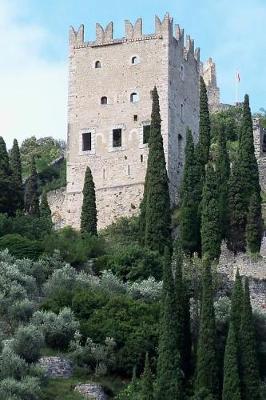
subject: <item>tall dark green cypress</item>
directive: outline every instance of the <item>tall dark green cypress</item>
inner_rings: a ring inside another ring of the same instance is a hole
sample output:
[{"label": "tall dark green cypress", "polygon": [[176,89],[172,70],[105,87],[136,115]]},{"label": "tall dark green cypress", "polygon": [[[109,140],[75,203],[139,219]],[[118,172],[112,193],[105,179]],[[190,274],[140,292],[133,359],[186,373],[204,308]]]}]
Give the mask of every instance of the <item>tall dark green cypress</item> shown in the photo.
[{"label": "tall dark green cypress", "polygon": [[223,387],[222,400],[241,400],[240,383],[239,373],[238,366],[238,351],[237,347],[236,336],[233,323],[231,321],[229,328],[226,344],[224,357],[223,378]]},{"label": "tall dark green cypress", "polygon": [[218,144],[216,164],[216,170],[218,189],[218,199],[220,219],[221,235],[223,240],[227,237],[229,220],[228,199],[228,183],[230,175],[230,164],[229,155],[227,150],[227,146],[225,128],[224,124],[222,124],[218,132]]},{"label": "tall dark green cypress", "polygon": [[25,201],[24,199],[26,213],[32,216],[34,216],[39,217],[40,213],[39,205],[38,186],[38,179],[35,160],[36,159],[32,158],[31,163],[30,171],[30,175],[27,181],[25,191]]},{"label": "tall dark green cypress", "polygon": [[187,292],[183,277],[183,260],[180,243],[176,241],[174,248],[173,260],[173,264],[175,279],[176,300],[177,304],[177,322],[176,326],[177,338],[177,347],[180,353],[181,361],[181,368],[185,376],[188,377],[191,371],[191,350],[192,342],[190,324],[190,302],[188,292]]},{"label": "tall dark green cypress", "polygon": [[242,400],[260,400],[260,382],[257,359],[256,350],[256,346],[254,328],[254,324],[251,305],[250,301],[250,297],[248,280],[246,277],[245,283],[245,287],[242,310],[241,318],[240,335],[240,374],[242,390]]},{"label": "tall dark green cypress", "polygon": [[234,330],[236,337],[237,345],[239,344],[240,340],[240,330],[241,320],[243,301],[244,292],[243,291],[242,279],[239,273],[239,271],[237,268],[234,285],[231,298],[231,314],[230,319],[233,325]]},{"label": "tall dark green cypress", "polygon": [[251,111],[249,105],[249,98],[247,94],[244,99],[243,112],[243,118],[239,141],[239,147],[237,159],[234,165],[233,165],[231,177],[229,183],[229,214],[230,212],[229,240],[228,245],[235,253],[246,250],[246,232],[247,216],[251,198],[254,192],[258,195],[259,207],[261,207],[260,188],[258,167],[254,149],[253,129]]},{"label": "tall dark green cypress", "polygon": [[95,187],[91,171],[88,166],[86,170],[83,192],[83,201],[81,215],[81,233],[87,233],[93,235],[97,235],[97,213],[96,202]]},{"label": "tall dark green cypress", "polygon": [[202,77],[200,79],[200,112],[199,135],[199,141],[197,147],[197,158],[199,167],[201,171],[202,176],[206,175],[205,174],[205,166],[209,160],[210,147],[211,139],[211,128],[208,101],[207,91],[205,83]]},{"label": "tall dark green cypress", "polygon": [[144,372],[141,378],[141,390],[140,396],[141,394],[141,400],[152,400],[154,399],[153,390],[153,379],[151,369],[150,367],[149,356],[147,352],[145,359],[145,363]]},{"label": "tall dark green cypress", "polygon": [[177,329],[177,308],[175,288],[170,253],[168,249],[166,249],[163,273],[163,286],[161,304],[160,332],[159,341],[159,350],[157,366],[157,375],[155,397],[156,400],[173,399],[178,400],[183,399],[182,392],[182,387],[181,364],[180,354],[178,350],[178,333],[179,329]]},{"label": "tall dark green cypress", "polygon": [[251,197],[247,219],[246,234],[246,238],[248,250],[252,253],[258,253],[260,252],[262,236],[263,232],[263,223],[261,205],[261,199],[260,194],[254,192]]},{"label": "tall dark green cypress", "polygon": [[12,215],[14,210],[13,203],[13,192],[9,159],[4,139],[0,135],[0,193],[0,213],[7,213],[8,215]]},{"label": "tall dark green cypress", "polygon": [[201,208],[202,215],[201,216],[201,234],[202,250],[202,254],[207,257],[211,260],[218,259],[220,255],[221,245],[221,230],[219,208],[219,200],[217,182],[217,175],[213,168],[212,164],[208,164],[206,172],[206,177],[203,189],[202,203]]},{"label": "tall dark green cypress", "polygon": [[213,302],[213,298],[212,275],[209,261],[204,260],[204,268],[202,286],[202,293],[201,306],[200,321],[199,336],[197,352],[196,379],[196,393],[205,390],[215,397],[218,391],[218,372],[216,352],[216,333],[215,318]]},{"label": "tall dark green cypress", "polygon": [[45,228],[47,232],[51,232],[53,226],[51,209],[50,209],[47,197],[47,192],[44,192],[42,195],[40,207],[40,216],[43,227],[45,227]]},{"label": "tall dark green cypress", "polygon": [[201,194],[200,192],[201,188],[199,185],[200,179],[198,165],[195,158],[194,144],[192,134],[188,129],[187,134],[185,153],[185,162],[180,197],[181,197],[180,218],[180,238],[183,251],[191,255],[195,252],[199,251],[200,245],[200,221],[198,213],[199,205],[201,198]]},{"label": "tall dark green cypress", "polygon": [[24,206],[24,201],[23,197],[24,197],[22,181],[22,169],[20,152],[17,140],[15,139],[14,138],[13,146],[10,153],[10,166],[12,174],[12,179],[14,190],[14,205],[17,211],[18,210],[22,210]]},{"label": "tall dark green cypress", "polygon": [[171,246],[171,221],[170,200],[165,158],[163,143],[163,139],[161,133],[161,123],[159,98],[156,86],[153,91],[153,101],[151,121],[151,126],[149,142],[149,151],[147,171],[146,173],[148,178],[146,182],[144,197],[146,205],[145,208],[145,245],[152,250],[157,251],[163,254],[165,246]]}]

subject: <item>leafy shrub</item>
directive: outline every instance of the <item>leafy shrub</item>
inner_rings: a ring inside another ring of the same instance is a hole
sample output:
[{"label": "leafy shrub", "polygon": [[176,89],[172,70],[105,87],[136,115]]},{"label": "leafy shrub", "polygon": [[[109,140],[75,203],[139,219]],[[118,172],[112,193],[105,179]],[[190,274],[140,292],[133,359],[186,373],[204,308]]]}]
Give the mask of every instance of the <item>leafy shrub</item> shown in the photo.
[{"label": "leafy shrub", "polygon": [[14,336],[14,340],[12,346],[15,352],[22,357],[28,362],[31,363],[35,362],[39,359],[40,355],[41,349],[44,345],[44,337],[41,331],[36,327],[32,325],[26,326],[21,326],[17,331]]},{"label": "leafy shrub", "polygon": [[8,249],[11,254],[18,258],[27,258],[35,260],[39,258],[43,250],[41,244],[37,241],[31,240],[18,234],[10,234],[4,236],[0,238],[0,251],[3,250]]},{"label": "leafy shrub", "polygon": [[82,234],[69,227],[67,227],[59,231],[53,233],[45,239],[44,249],[47,254],[52,255],[55,250],[59,250],[61,255],[64,260],[74,266],[78,266],[86,262],[89,258],[93,258],[104,254],[105,248],[103,239],[86,234]]},{"label": "leafy shrub", "polygon": [[32,322],[36,327],[42,331],[45,337],[46,344],[52,348],[61,349],[66,349],[73,338],[75,333],[79,328],[79,323],[75,318],[73,313],[70,308],[65,308],[60,311],[58,315],[52,312],[41,311],[37,311],[33,316]]},{"label": "leafy shrub", "polygon": [[81,332],[84,337],[90,337],[95,342],[102,343],[107,336],[113,338],[117,344],[117,371],[130,374],[135,365],[142,365],[143,358],[146,352],[153,354],[157,345],[158,335],[159,303],[148,304],[140,301],[135,301],[125,296],[112,296],[104,306],[95,310],[89,318],[81,321]]},{"label": "leafy shrub", "polygon": [[[145,279],[149,278],[151,276],[155,277],[158,280],[160,280],[162,276],[162,261],[158,254],[140,246],[136,244],[130,245],[116,248],[115,254],[105,257],[104,261],[101,265],[105,267],[105,269],[110,270],[119,277],[126,281],[133,281]],[[98,265],[99,267],[99,260]]]},{"label": "leafy shrub", "polygon": [[0,237],[8,234],[12,233],[12,222],[11,218],[9,218],[7,214],[4,214],[0,213]]},{"label": "leafy shrub", "polygon": [[133,217],[129,218],[125,217],[122,217],[112,224],[108,226],[108,227],[101,231],[101,236],[105,238],[108,243],[114,246],[119,245],[117,244],[124,245],[128,245],[133,243],[137,243],[138,239],[139,225],[139,221],[137,217]]},{"label": "leafy shrub", "polygon": [[0,396],[1,400],[11,400],[9,399],[16,400],[39,400],[40,390],[40,383],[38,378],[28,376],[20,381],[18,381],[12,378],[8,378],[0,381]]},{"label": "leafy shrub", "polygon": [[70,344],[71,357],[77,366],[82,367],[88,367],[94,372],[96,376],[102,376],[106,375],[110,367],[114,365],[115,361],[115,349],[116,345],[115,341],[111,338],[106,338],[103,344],[99,344],[95,343],[88,337],[83,347],[80,339],[82,338],[78,331],[76,333],[74,339]]},{"label": "leafy shrub", "polygon": [[20,379],[26,375],[27,373],[28,367],[26,361],[23,359],[13,351],[10,347],[6,346],[3,350],[0,356],[0,380],[2,380],[8,378]]},{"label": "leafy shrub", "polygon": [[75,314],[79,320],[86,320],[91,317],[95,310],[100,309],[106,305],[109,300],[108,295],[100,290],[80,290],[75,292],[73,297],[72,304],[72,309]]},{"label": "leafy shrub", "polygon": [[11,319],[18,322],[28,322],[32,316],[35,308],[34,303],[28,300],[29,299],[23,299],[25,300],[18,301],[12,305],[9,309],[9,313],[10,319]]},{"label": "leafy shrub", "polygon": [[145,280],[138,282],[133,282],[132,284],[128,285],[128,289],[127,291],[130,296],[135,299],[142,299],[146,301],[154,301],[159,300],[161,296],[162,286],[162,281],[158,282],[152,277],[151,277],[146,280]]}]

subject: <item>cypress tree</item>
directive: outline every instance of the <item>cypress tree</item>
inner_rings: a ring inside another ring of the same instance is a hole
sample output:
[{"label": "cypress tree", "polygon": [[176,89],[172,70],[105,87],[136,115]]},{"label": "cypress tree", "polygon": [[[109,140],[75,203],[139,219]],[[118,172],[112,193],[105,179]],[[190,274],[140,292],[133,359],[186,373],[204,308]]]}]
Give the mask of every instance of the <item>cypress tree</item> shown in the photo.
[{"label": "cypress tree", "polygon": [[218,373],[216,351],[216,332],[214,308],[213,303],[213,299],[212,276],[209,262],[204,259],[204,268],[202,286],[202,295],[201,306],[200,321],[199,336],[197,352],[196,381],[196,391],[197,393],[204,390],[211,394],[215,397],[218,390]]},{"label": "cypress tree", "polygon": [[48,203],[47,194],[48,193],[44,192],[41,199],[40,212],[40,216],[42,220],[42,224],[46,226],[47,233],[48,231],[49,233],[52,229],[53,225],[51,213],[51,210]]},{"label": "cypress tree", "polygon": [[144,400],[152,400],[154,399],[153,392],[153,381],[152,374],[150,366],[149,357],[148,353],[146,354],[145,363],[144,372],[142,376],[141,383],[141,399]]},{"label": "cypress tree", "polygon": [[211,128],[208,101],[207,91],[205,83],[202,77],[200,79],[200,112],[199,135],[199,141],[197,147],[197,158],[201,173],[203,177],[205,174],[205,165],[209,162],[209,157],[211,137]]},{"label": "cypress tree", "polygon": [[240,334],[239,336],[240,330],[242,309],[244,292],[243,291],[242,281],[238,268],[237,270],[234,285],[231,298],[231,314],[230,318],[236,337],[237,345],[239,344],[240,340]]},{"label": "cypress tree", "polygon": [[86,233],[97,236],[97,213],[96,202],[95,187],[91,171],[88,166],[86,170],[83,192],[83,201],[81,215],[81,232]]},{"label": "cypress tree", "polygon": [[224,359],[223,378],[223,387],[222,400],[241,400],[240,387],[240,381],[238,367],[238,351],[237,347],[236,336],[233,323],[231,321],[229,328],[229,330],[226,343]]},{"label": "cypress tree", "polygon": [[200,250],[200,221],[198,213],[199,205],[201,196],[199,184],[200,179],[198,167],[195,157],[194,144],[192,134],[188,129],[187,134],[185,153],[185,162],[181,189],[180,226],[180,238],[183,251],[191,255],[195,252]]},{"label": "cypress tree", "polygon": [[40,213],[39,205],[38,186],[38,177],[37,175],[35,159],[33,158],[32,157],[30,171],[31,173],[28,179],[26,184],[25,195],[25,211],[30,215],[34,216],[39,217]]},{"label": "cypress tree", "polygon": [[226,238],[228,230],[229,219],[228,202],[228,183],[230,176],[230,164],[229,155],[227,149],[225,130],[224,124],[222,124],[218,132],[218,147],[216,163],[216,169],[218,188],[218,201],[219,205],[220,223],[222,240]]},{"label": "cypress tree", "polygon": [[22,174],[22,169],[20,152],[17,140],[15,139],[14,138],[13,146],[10,153],[10,166],[12,174],[12,178],[15,194],[15,208],[18,209],[23,209],[24,203],[23,197]]},{"label": "cypress tree", "polygon": [[13,215],[13,194],[11,176],[11,172],[10,168],[9,159],[4,139],[0,135],[0,189],[1,187],[0,196],[0,213],[6,213],[9,215]]},{"label": "cypress tree", "polygon": [[258,207],[261,207],[260,187],[258,167],[254,149],[253,129],[251,111],[249,105],[249,98],[247,94],[244,100],[243,113],[243,117],[239,141],[239,145],[238,156],[234,166],[233,166],[231,178],[229,184],[229,205],[230,217],[229,248],[233,250],[236,253],[240,251],[245,251],[246,247],[246,232],[247,216],[251,198],[254,191],[258,196]]},{"label": "cypress tree", "polygon": [[251,253],[259,253],[260,251],[262,237],[263,231],[263,221],[261,211],[261,201],[260,194],[254,192],[251,198],[250,203],[249,210],[247,218],[246,235],[247,244],[248,248]]},{"label": "cypress tree", "polygon": [[260,382],[257,362],[256,349],[254,326],[251,303],[250,302],[250,297],[248,280],[246,277],[245,283],[245,287],[242,310],[241,316],[240,337],[240,374],[242,390],[242,396],[243,400],[260,400]]},{"label": "cypress tree", "polygon": [[178,350],[178,333],[179,329],[177,326],[177,308],[175,288],[171,262],[170,252],[166,248],[165,255],[165,259],[163,273],[163,286],[161,304],[160,332],[159,341],[159,350],[157,368],[156,400],[173,399],[177,400],[182,399],[182,387],[180,354]]},{"label": "cypress tree", "polygon": [[165,158],[163,143],[163,139],[161,133],[161,122],[159,100],[159,98],[156,86],[153,91],[153,101],[151,121],[151,126],[149,142],[149,151],[147,171],[147,178],[144,196],[145,202],[145,245],[152,250],[159,251],[162,255],[165,246],[171,246],[171,223],[170,200]]},{"label": "cypress tree", "polygon": [[201,231],[202,251],[203,255],[207,256],[211,260],[218,259],[220,254],[221,244],[221,233],[219,208],[218,203],[218,198],[217,177],[216,173],[213,168],[211,164],[208,164],[206,174],[205,185],[204,183],[202,202]]}]

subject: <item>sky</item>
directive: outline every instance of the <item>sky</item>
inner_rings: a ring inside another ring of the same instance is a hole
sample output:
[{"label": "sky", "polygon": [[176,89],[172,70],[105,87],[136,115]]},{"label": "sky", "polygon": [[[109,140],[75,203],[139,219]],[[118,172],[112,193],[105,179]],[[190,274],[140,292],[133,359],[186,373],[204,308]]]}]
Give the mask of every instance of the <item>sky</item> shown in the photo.
[{"label": "sky", "polygon": [[114,36],[118,38],[124,36],[124,19],[134,21],[139,17],[143,17],[144,33],[154,33],[154,16],[163,17],[166,12],[170,13],[176,23],[180,24],[191,37],[195,39],[195,46],[201,48],[201,59],[205,60],[211,56],[216,63],[222,103],[231,103],[235,102],[235,78],[237,70],[241,76],[240,90],[240,98],[249,93],[253,112],[258,111],[261,107],[266,108],[266,76],[265,72],[266,60],[265,28],[266,18],[266,0],[100,0],[0,0],[0,132],[9,147],[15,137],[20,141],[33,135],[38,137],[51,136],[66,140],[67,112],[68,44],[68,32],[70,24],[76,28],[81,24],[85,25],[86,40],[95,40],[95,22],[106,26],[110,21],[114,21]]}]

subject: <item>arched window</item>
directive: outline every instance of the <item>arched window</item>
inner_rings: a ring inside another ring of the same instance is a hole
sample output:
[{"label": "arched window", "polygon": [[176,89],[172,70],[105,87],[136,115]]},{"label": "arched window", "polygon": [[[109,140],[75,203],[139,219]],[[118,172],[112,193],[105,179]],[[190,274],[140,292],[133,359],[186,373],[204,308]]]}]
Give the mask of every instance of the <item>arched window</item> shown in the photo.
[{"label": "arched window", "polygon": [[97,69],[101,68],[101,62],[100,61],[96,61],[95,64],[95,68]]},{"label": "arched window", "polygon": [[135,92],[130,95],[130,99],[131,103],[135,103],[139,101],[139,97],[138,93]]},{"label": "arched window", "polygon": [[101,104],[103,105],[107,105],[108,104],[108,100],[106,96],[103,96],[101,99]]},{"label": "arched window", "polygon": [[139,58],[137,56],[133,56],[131,60],[132,65],[135,65],[139,63]]}]

